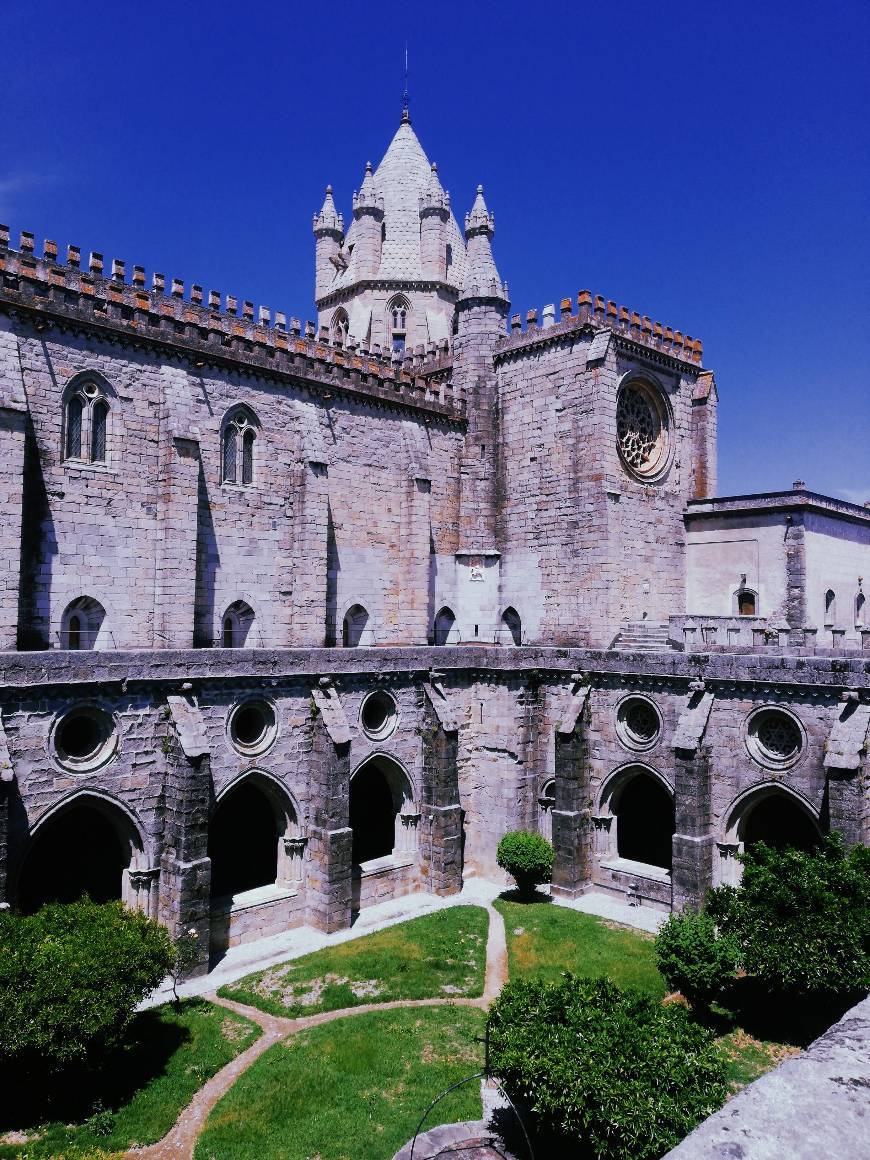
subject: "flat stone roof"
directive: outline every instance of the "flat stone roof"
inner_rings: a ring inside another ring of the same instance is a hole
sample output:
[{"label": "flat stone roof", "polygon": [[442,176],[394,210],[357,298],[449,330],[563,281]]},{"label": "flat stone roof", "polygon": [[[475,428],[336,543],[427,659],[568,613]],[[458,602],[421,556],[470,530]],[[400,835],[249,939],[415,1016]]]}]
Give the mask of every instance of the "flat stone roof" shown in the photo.
[{"label": "flat stone roof", "polygon": [[689,500],[683,516],[687,520],[714,516],[729,516],[739,517],[752,514],[809,510],[819,511],[833,517],[870,525],[870,508],[832,497],[802,489],[794,489],[787,491],[760,493]]}]

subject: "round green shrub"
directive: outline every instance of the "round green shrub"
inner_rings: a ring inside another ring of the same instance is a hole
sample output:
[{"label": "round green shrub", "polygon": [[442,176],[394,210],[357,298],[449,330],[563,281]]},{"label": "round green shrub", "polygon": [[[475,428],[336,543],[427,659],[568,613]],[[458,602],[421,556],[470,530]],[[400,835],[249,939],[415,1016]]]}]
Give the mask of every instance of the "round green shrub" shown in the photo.
[{"label": "round green shrub", "polygon": [[670,988],[680,992],[696,1007],[708,1007],[735,977],[740,958],[739,944],[733,935],[722,935],[710,914],[687,910],[681,914],[672,914],[661,928],[655,940],[656,965]]},{"label": "round green shrub", "polygon": [[72,904],[48,904],[29,917],[0,911],[0,1063],[30,1069],[49,1070],[86,1062],[119,1042],[135,1013],[136,1007],[164,978],[174,962],[174,949],[167,931],[144,915],[126,910],[120,902],[99,905],[85,898]]},{"label": "round green shrub", "polygon": [[497,851],[497,864],[513,876],[521,893],[527,895],[533,893],[536,886],[549,882],[552,878],[553,862],[553,849],[550,843],[541,835],[536,832],[518,831],[508,831],[500,840]]},{"label": "round green shrub", "polygon": [[513,1099],[528,1103],[537,1118],[539,1130],[557,1135],[559,1155],[591,1155],[603,1160],[657,1160],[725,1101],[728,1090],[724,1060],[714,1044],[712,1032],[696,1023],[685,1009],[677,1005],[665,1006],[633,989],[620,990],[611,980],[566,977],[556,985],[535,980],[509,982],[491,1008],[492,1067]]}]

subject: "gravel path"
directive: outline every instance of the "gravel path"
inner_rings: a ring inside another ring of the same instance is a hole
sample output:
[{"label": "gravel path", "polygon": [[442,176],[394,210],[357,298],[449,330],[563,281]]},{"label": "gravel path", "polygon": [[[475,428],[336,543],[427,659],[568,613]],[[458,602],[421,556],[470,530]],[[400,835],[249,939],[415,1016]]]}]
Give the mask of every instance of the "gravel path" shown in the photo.
[{"label": "gravel path", "polygon": [[487,904],[489,922],[487,942],[484,992],[481,998],[444,997],[415,1000],[398,1000],[352,1007],[295,1018],[281,1018],[269,1015],[255,1008],[211,994],[204,996],[210,1001],[248,1018],[264,1030],[257,1041],[218,1072],[197,1092],[167,1135],[155,1144],[130,1150],[125,1155],[128,1160],[192,1160],[196,1142],[211,1111],[220,1099],[259,1056],[276,1043],[303,1030],[339,1019],[356,1016],[369,1012],[415,1007],[466,1006],[485,1008],[498,995],[507,979],[507,949],[504,922],[500,914]]}]

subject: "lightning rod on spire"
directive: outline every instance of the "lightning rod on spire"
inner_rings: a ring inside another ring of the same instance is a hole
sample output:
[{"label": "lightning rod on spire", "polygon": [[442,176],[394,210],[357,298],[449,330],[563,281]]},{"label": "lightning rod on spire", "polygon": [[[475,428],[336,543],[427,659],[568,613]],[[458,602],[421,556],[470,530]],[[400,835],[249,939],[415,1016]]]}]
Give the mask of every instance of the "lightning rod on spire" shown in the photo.
[{"label": "lightning rod on spire", "polygon": [[403,112],[402,113],[402,121],[409,121],[409,104],[408,81],[408,45],[406,39],[404,51],[404,83],[402,103]]}]

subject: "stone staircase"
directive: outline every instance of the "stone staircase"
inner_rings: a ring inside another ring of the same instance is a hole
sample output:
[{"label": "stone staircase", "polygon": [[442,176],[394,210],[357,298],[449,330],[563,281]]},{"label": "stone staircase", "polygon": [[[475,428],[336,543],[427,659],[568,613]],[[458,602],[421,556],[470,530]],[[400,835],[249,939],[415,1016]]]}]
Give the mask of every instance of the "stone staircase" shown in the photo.
[{"label": "stone staircase", "polygon": [[646,621],[628,623],[618,634],[610,647],[618,651],[635,652],[655,652],[668,651],[674,647],[669,641],[668,632],[668,625]]}]

